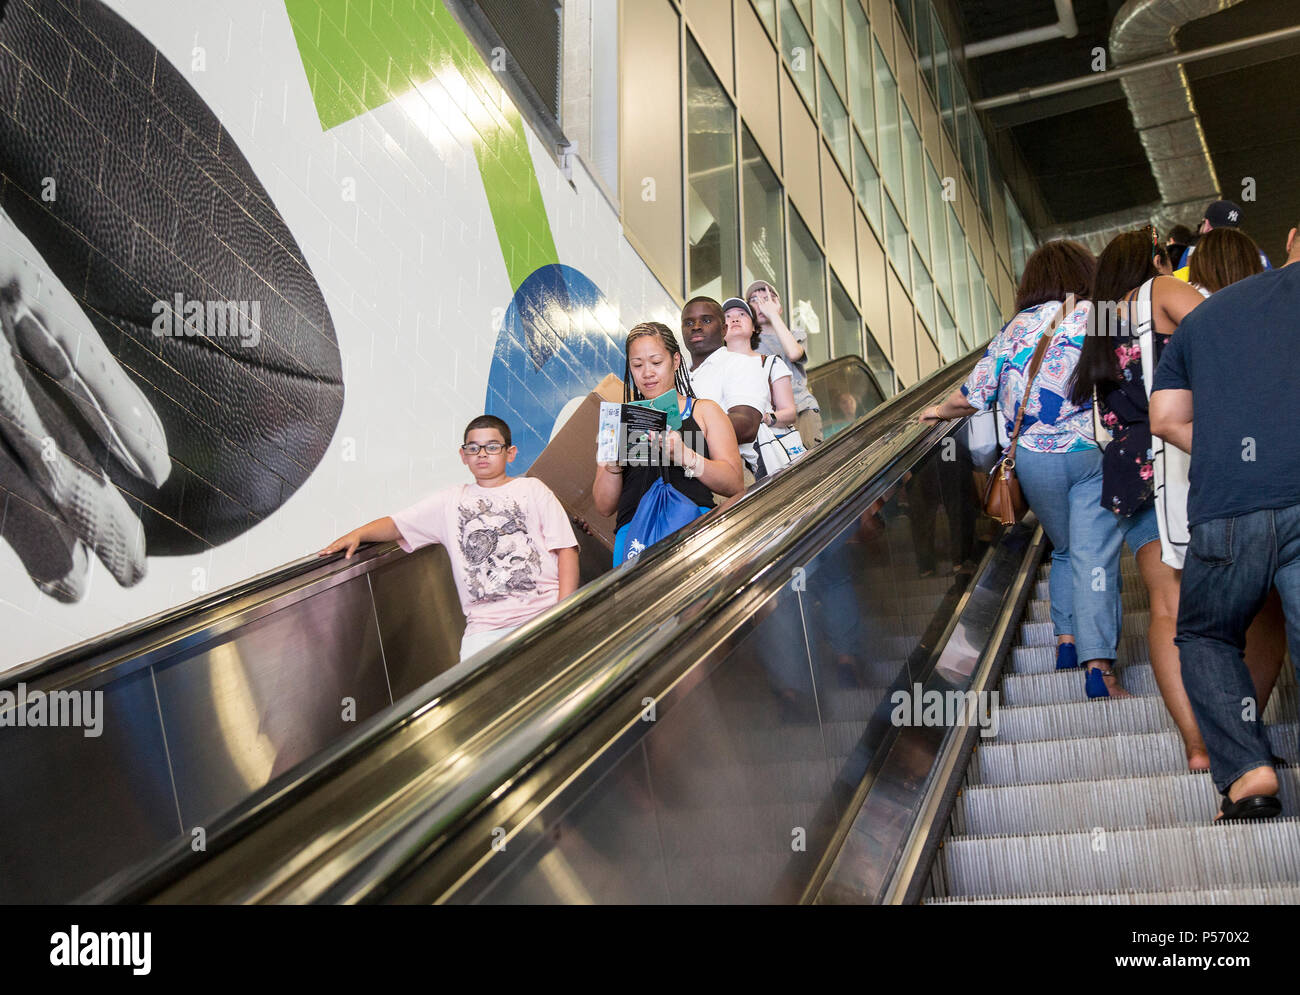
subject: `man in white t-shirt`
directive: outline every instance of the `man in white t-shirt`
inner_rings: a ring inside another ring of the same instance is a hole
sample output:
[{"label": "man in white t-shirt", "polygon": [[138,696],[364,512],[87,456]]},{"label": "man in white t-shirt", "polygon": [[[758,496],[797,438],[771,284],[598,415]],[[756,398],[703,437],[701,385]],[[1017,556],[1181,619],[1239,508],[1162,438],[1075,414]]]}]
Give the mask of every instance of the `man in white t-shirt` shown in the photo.
[{"label": "man in white t-shirt", "polygon": [[729,352],[725,347],[725,326],[722,308],[718,301],[708,297],[696,297],[686,303],[681,316],[682,336],[691,357],[690,380],[695,396],[717,402],[729,416],[735,430],[742,458],[748,465],[756,461],[753,444],[770,396],[765,374],[761,366],[742,355]]},{"label": "man in white t-shirt", "polygon": [[463,660],[551,607],[577,589],[579,577],[577,543],[567,514],[549,488],[537,478],[507,476],[506,467],[516,456],[508,424],[492,415],[476,417],[466,429],[459,455],[475,482],[441,489],[404,510],[364,525],[325,547],[320,556],[344,550],[349,558],[362,542],[397,541],[407,553],[435,542],[446,547],[467,623],[460,648]]}]

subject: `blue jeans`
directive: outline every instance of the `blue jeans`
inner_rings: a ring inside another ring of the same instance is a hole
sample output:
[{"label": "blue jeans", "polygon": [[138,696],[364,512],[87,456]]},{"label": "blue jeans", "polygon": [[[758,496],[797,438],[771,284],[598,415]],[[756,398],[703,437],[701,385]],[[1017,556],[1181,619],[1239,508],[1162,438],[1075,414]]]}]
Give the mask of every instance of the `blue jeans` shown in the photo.
[{"label": "blue jeans", "polygon": [[1183,682],[1210,754],[1213,779],[1221,794],[1246,771],[1271,764],[1272,751],[1261,725],[1253,682],[1243,660],[1247,629],[1274,585],[1282,599],[1293,663],[1300,667],[1300,505],[1203,522],[1193,526],[1182,578],[1176,640],[1180,653]]},{"label": "blue jeans", "polygon": [[1116,515],[1102,506],[1102,465],[1100,449],[1066,453],[1039,453],[1017,446],[1016,471],[1026,501],[1039,520],[1053,545],[1050,585],[1051,615],[1056,635],[1074,635],[1079,661],[1114,660],[1122,618],[1119,558],[1124,535]]}]

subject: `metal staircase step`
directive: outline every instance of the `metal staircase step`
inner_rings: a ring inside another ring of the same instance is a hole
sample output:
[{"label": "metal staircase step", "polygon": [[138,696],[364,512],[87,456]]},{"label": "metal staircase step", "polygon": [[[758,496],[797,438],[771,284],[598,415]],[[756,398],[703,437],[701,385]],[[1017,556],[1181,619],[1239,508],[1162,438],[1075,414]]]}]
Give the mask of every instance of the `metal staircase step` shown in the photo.
[{"label": "metal staircase step", "polygon": [[[1026,784],[972,786],[961,791],[953,819],[961,834],[952,839],[1039,833],[1074,832],[1182,825],[1208,824],[1217,811],[1221,800],[1208,773],[1184,771],[1158,775]],[[1277,768],[1284,811],[1299,811],[1294,807],[1300,800],[1300,767]]]},{"label": "metal staircase step", "polygon": [[1300,880],[1300,818],[1279,818],[1265,821],[1062,833],[947,840],[940,851],[939,865],[949,896],[1087,895],[1131,889],[1145,891],[1297,884]]}]

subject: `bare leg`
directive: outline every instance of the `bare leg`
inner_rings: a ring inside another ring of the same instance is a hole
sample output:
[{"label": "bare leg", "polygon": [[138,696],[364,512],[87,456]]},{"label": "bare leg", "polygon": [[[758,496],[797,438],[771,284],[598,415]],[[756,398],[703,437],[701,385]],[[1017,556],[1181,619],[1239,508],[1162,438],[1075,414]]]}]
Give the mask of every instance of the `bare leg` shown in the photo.
[{"label": "bare leg", "polygon": [[1286,631],[1281,599],[1275,587],[1270,593],[1263,606],[1248,629],[1245,651],[1245,661],[1255,686],[1258,705],[1258,715],[1262,716],[1272,692],[1284,661],[1287,648]]},{"label": "bare leg", "polygon": [[1177,619],[1180,573],[1162,562],[1160,542],[1154,541],[1146,544],[1135,555],[1148,594],[1150,607],[1150,622],[1148,632],[1149,651],[1155,677],[1164,702],[1182,737],[1189,768],[1193,770],[1209,770],[1209,756],[1182,681],[1179,652],[1174,640]]}]

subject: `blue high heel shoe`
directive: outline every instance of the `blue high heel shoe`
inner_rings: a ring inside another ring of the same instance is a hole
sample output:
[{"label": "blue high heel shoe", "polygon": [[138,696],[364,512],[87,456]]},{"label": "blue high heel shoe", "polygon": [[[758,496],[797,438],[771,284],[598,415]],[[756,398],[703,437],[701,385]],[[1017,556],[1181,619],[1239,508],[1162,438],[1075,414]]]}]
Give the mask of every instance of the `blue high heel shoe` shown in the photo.
[{"label": "blue high heel shoe", "polygon": [[1079,665],[1076,647],[1074,643],[1062,643],[1057,645],[1056,670],[1076,669]]},{"label": "blue high heel shoe", "polygon": [[1105,678],[1114,675],[1113,669],[1089,668],[1086,673],[1085,689],[1088,697],[1093,699],[1110,697],[1110,693],[1105,683]]}]

